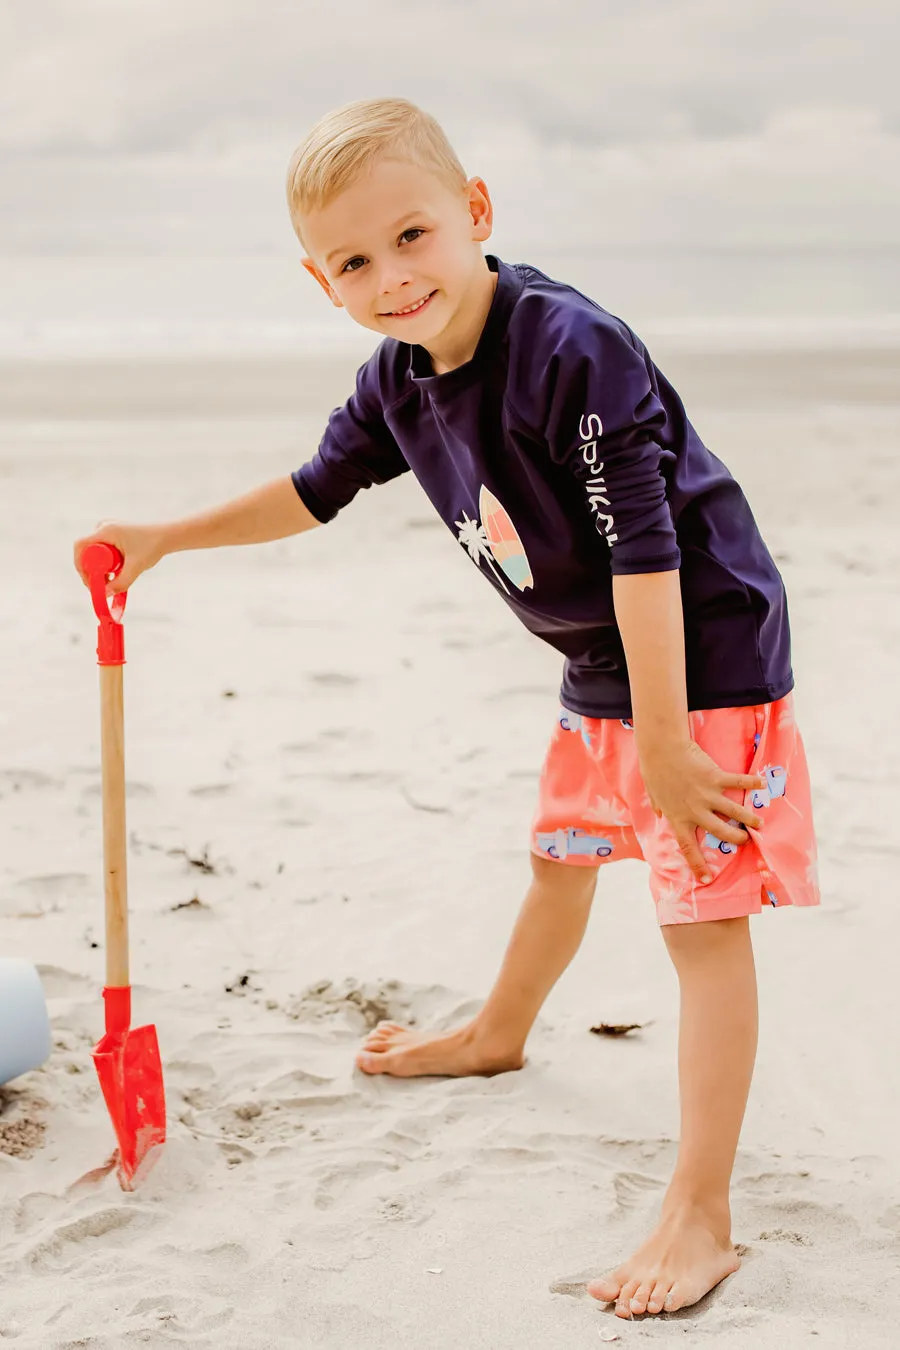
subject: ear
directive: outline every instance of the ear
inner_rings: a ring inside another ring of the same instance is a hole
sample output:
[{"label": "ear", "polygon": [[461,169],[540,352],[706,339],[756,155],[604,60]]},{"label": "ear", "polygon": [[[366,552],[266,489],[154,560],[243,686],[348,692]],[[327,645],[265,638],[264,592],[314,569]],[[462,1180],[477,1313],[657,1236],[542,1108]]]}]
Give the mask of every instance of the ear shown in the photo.
[{"label": "ear", "polygon": [[493,209],[488,188],[484,180],[476,176],[469,179],[465,187],[467,208],[471,219],[473,228],[472,239],[479,242],[487,240],[492,235]]},{"label": "ear", "polygon": [[320,285],[326,293],[334,306],[339,308],[343,307],[342,302],[334,291],[326,278],[316,265],[312,259],[305,256],[302,260],[302,264],[305,269]]}]

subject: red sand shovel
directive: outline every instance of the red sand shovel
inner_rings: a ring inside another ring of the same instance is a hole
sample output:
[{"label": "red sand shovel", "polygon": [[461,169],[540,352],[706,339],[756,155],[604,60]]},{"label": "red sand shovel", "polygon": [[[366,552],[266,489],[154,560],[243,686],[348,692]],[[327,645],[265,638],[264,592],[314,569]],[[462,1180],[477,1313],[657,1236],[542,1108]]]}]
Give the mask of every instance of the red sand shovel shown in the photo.
[{"label": "red sand shovel", "polygon": [[103,834],[106,937],[105,1034],[92,1051],[99,1079],[118,1142],[118,1179],[123,1190],[134,1190],[142,1164],[152,1165],[147,1156],[165,1142],[166,1133],[164,1085],[156,1029],[152,1024],[131,1029],[131,994],[128,953],[123,691],[124,639],[122,622],[127,592],[106,598],[106,581],[120,571],[125,559],[111,544],[88,544],[81,556],[82,569],[89,580],[94,609],[99,621],[97,655],[100,672]]}]

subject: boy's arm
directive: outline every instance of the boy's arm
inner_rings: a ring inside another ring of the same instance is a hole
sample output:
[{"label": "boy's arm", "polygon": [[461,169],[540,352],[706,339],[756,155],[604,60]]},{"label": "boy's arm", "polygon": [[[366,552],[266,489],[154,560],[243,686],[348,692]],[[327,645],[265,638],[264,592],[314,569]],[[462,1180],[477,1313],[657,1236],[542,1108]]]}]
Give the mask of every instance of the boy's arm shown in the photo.
[{"label": "boy's arm", "polygon": [[267,483],[219,506],[160,527],[165,553],[194,549],[262,543],[277,540],[311,529],[321,523],[309,510],[300,497],[290,476],[284,476]]},{"label": "boy's arm", "polygon": [[299,496],[291,477],[286,476],[268,483],[222,505],[173,522],[154,524],[131,524],[114,521],[102,521],[93,533],[76,541],[74,547],[74,563],[85,584],[91,584],[80,563],[84,549],[91,543],[106,542],[118,549],[125,562],[114,580],[107,582],[106,594],[111,595],[127,590],[143,572],[156,565],[166,554],[185,550],[268,542],[306,531],[321,523],[309,510]]},{"label": "boy's arm", "polygon": [[384,373],[380,347],[357,372],[355,390],[344,405],[332,411],[316,454],[292,474],[269,482],[232,501],[180,520],[149,525],[130,525],[104,520],[94,533],[75,542],[74,564],[86,585],[90,584],[81,567],[81,556],[86,545],[100,540],[114,545],[124,556],[122,570],[107,585],[108,596],[128,589],[137,577],[168,553],[187,550],[268,542],[303,532],[332,519],[362,489],[391,480],[410,469],[384,418],[384,379],[392,395],[391,370]]},{"label": "boy's arm", "polygon": [[747,838],[743,831],[726,823],[731,818],[758,829],[762,823],[752,810],[724,795],[725,789],[745,790],[762,785],[759,776],[725,772],[691,739],[686,694],[684,634],[679,571],[613,575],[613,596],[616,618],[625,651],[632,702],[634,731],[642,775],[654,810],[669,821],[686,862],[698,880],[709,880],[707,867],[696,837],[696,828],[712,832],[717,838],[739,844]]}]

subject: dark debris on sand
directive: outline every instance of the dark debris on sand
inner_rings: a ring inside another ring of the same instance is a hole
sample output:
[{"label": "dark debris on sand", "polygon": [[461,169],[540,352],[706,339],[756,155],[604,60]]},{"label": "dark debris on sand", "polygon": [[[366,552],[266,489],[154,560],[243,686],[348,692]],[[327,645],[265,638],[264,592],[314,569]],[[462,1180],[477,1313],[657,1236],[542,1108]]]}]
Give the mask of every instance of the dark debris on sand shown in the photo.
[{"label": "dark debris on sand", "polygon": [[600,1022],[600,1024],[590,1027],[590,1032],[597,1035],[603,1035],[612,1037],[623,1036],[633,1031],[641,1029],[648,1024],[609,1024]]},{"label": "dark debris on sand", "polygon": [[186,910],[207,910],[211,907],[204,902],[195,894],[192,898],[186,901],[180,901],[170,906],[170,912],[176,912]]}]

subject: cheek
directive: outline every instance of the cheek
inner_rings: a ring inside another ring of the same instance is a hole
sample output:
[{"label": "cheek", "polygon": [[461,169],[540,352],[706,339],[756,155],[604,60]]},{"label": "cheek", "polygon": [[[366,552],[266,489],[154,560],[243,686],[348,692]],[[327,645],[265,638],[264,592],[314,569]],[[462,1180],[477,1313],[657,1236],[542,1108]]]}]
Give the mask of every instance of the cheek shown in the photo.
[{"label": "cheek", "polygon": [[351,318],[364,325],[368,325],[376,321],[374,311],[378,310],[377,296],[373,295],[371,286],[361,277],[358,283],[344,281],[340,288],[334,287],[346,314]]},{"label": "cheek", "polygon": [[343,306],[349,311],[359,307],[363,299],[363,288],[359,283],[355,282],[348,276],[331,280],[331,286],[334,293]]},{"label": "cheek", "polygon": [[366,315],[372,307],[372,300],[367,289],[361,286],[343,287],[342,301],[348,312],[354,315]]}]

